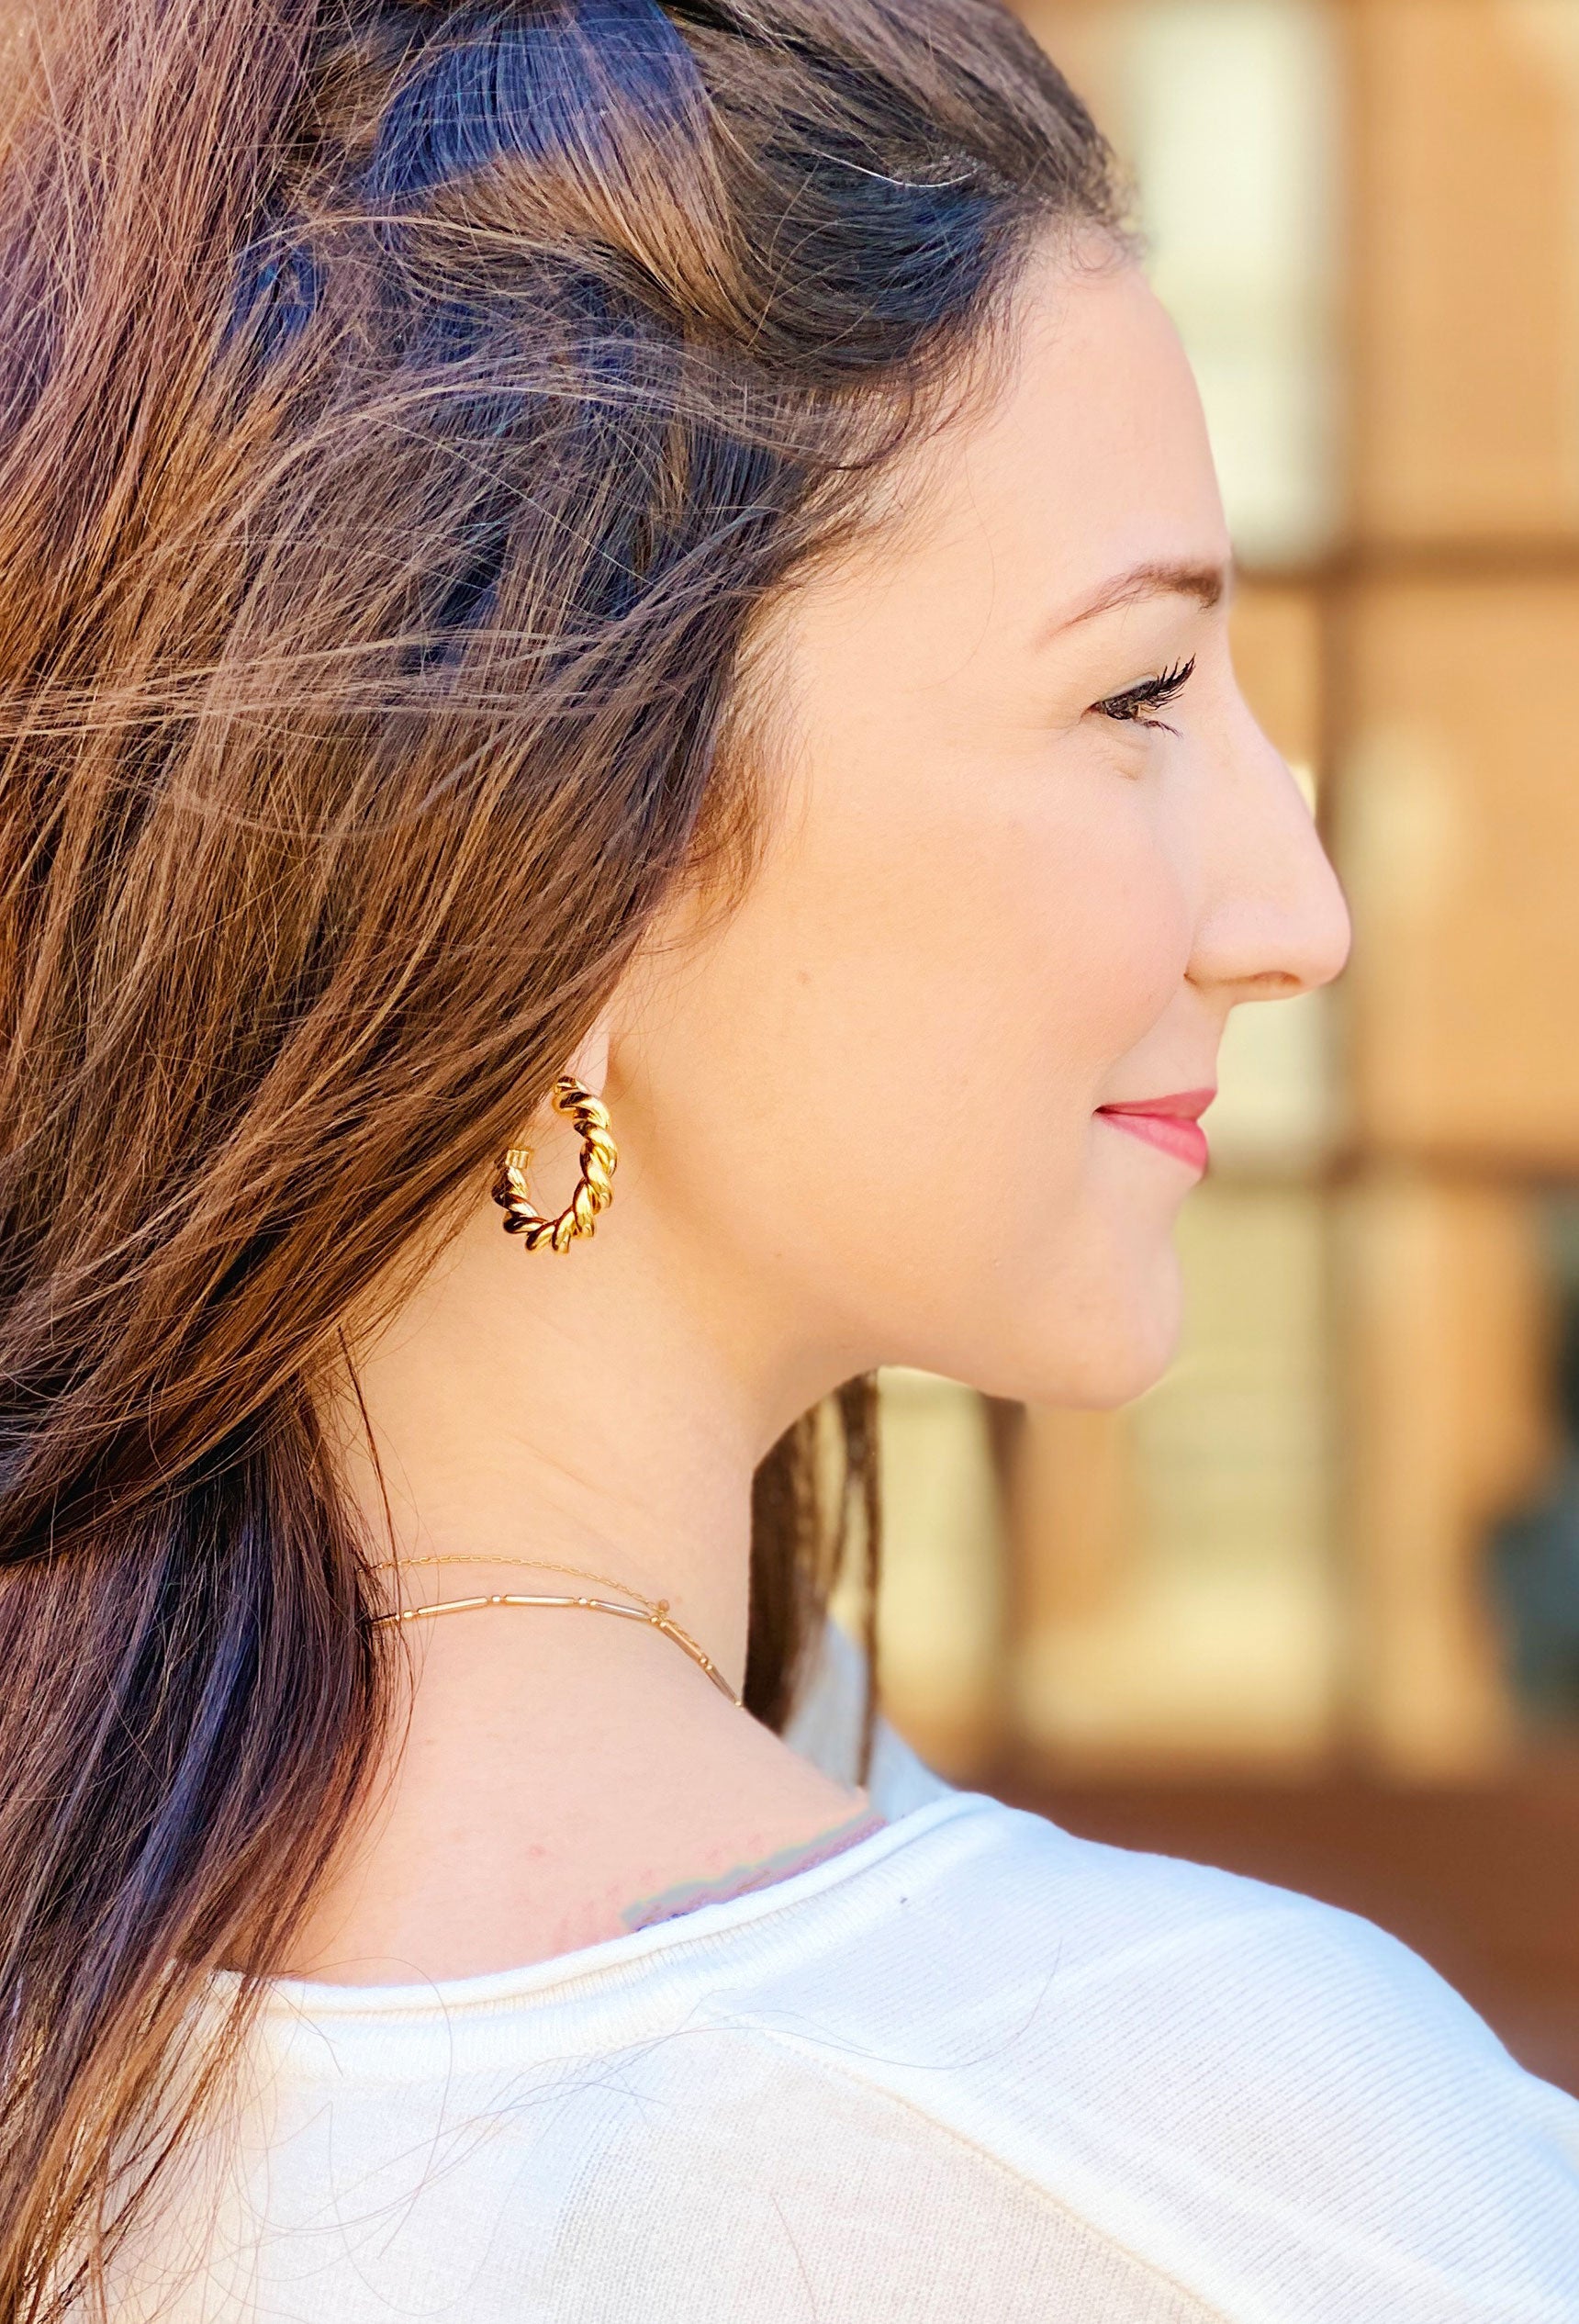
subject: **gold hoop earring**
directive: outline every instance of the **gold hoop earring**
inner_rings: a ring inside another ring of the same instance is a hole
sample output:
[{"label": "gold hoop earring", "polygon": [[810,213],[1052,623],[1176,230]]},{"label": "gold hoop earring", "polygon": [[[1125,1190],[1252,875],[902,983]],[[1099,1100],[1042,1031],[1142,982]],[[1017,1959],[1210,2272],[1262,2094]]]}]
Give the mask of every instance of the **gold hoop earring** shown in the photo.
[{"label": "gold hoop earring", "polygon": [[530,1148],[510,1149],[504,1153],[491,1194],[493,1201],[507,1212],[503,1224],[506,1233],[522,1236],[530,1252],[545,1243],[563,1253],[577,1236],[593,1236],[596,1218],[612,1200],[611,1178],[619,1158],[606,1107],[572,1076],[563,1075],[555,1083],[551,1101],[555,1112],[569,1116],[582,1140],[579,1182],[569,1205],[554,1218],[544,1218],[529,1200],[526,1174],[533,1151]]}]

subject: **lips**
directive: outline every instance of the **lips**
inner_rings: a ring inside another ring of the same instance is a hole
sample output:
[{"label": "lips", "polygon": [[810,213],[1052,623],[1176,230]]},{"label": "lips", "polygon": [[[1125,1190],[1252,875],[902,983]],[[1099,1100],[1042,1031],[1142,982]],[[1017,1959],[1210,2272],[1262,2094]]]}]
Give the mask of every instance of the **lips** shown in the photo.
[{"label": "lips", "polygon": [[1198,1121],[1217,1094],[1213,1087],[1137,1101],[1114,1103],[1098,1108],[1099,1117],[1191,1167],[1198,1176],[1205,1172],[1209,1158],[1208,1140]]}]

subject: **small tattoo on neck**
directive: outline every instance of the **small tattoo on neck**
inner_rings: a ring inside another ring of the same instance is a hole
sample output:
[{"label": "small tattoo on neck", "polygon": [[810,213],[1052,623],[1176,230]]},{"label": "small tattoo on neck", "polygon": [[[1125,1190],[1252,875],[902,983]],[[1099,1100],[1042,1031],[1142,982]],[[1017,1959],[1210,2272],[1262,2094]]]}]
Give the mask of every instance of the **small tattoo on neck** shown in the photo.
[{"label": "small tattoo on neck", "polygon": [[791,1845],[755,1863],[741,1864],[708,1880],[676,1885],[628,1906],[622,1916],[627,1930],[633,1930],[689,1913],[704,1904],[724,1901],[775,1884],[796,1873],[814,1867],[883,1828],[887,1819],[868,1807],[810,1843]]}]

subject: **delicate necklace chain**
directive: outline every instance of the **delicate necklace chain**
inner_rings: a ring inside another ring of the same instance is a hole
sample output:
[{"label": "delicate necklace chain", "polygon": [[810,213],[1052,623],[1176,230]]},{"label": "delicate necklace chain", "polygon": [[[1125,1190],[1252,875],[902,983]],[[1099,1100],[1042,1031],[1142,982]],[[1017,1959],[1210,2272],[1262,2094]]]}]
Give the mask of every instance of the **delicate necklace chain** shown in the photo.
[{"label": "delicate necklace chain", "polygon": [[510,1606],[523,1607],[550,1606],[579,1607],[644,1622],[678,1643],[737,1708],[745,1708],[744,1699],[733,1689],[697,1641],[672,1618],[667,1599],[650,1600],[618,1578],[550,1560],[497,1555],[473,1556],[453,1554],[383,1562],[370,1570],[398,1574],[409,1568],[462,1565],[510,1566],[566,1574],[623,1590],[637,1602],[633,1605],[573,1594],[494,1593],[397,1609],[373,1617],[377,1623],[402,1623],[489,1607]]}]

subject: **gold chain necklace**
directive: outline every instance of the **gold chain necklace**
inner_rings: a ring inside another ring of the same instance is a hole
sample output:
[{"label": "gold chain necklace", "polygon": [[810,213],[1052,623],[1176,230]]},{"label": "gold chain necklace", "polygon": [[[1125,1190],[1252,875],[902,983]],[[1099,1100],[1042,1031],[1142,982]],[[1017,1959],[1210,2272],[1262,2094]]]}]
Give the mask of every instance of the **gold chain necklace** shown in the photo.
[{"label": "gold chain necklace", "polygon": [[635,1605],[580,1595],[493,1593],[398,1609],[372,1617],[377,1623],[404,1623],[487,1607],[576,1606],[644,1622],[678,1643],[737,1708],[745,1708],[744,1699],[735,1692],[700,1645],[672,1618],[667,1599],[652,1600],[617,1578],[549,1560],[489,1555],[476,1558],[454,1554],[384,1563],[372,1567],[371,1571],[397,1573],[411,1568],[453,1566],[505,1566],[568,1574],[626,1591]]}]

